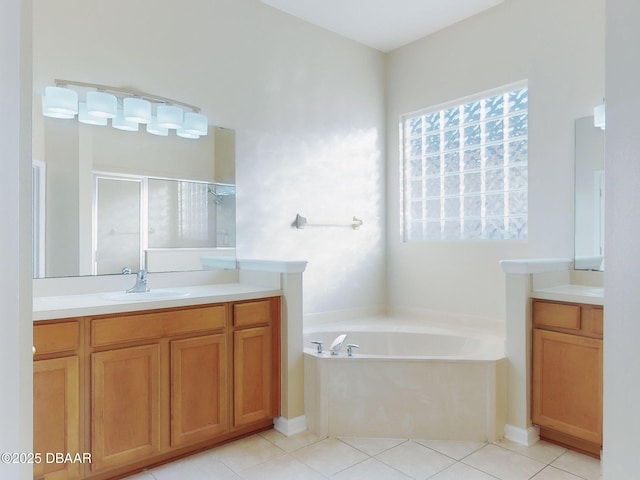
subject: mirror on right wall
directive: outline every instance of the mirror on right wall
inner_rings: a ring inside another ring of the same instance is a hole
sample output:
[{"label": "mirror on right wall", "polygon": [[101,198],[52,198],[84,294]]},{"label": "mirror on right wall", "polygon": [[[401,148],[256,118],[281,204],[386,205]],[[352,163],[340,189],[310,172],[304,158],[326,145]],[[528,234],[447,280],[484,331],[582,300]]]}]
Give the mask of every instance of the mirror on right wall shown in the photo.
[{"label": "mirror on right wall", "polygon": [[604,209],[605,201],[604,178],[604,130],[594,126],[594,118],[590,116],[577,119],[575,123],[575,264],[575,270],[589,270],[604,271]]}]

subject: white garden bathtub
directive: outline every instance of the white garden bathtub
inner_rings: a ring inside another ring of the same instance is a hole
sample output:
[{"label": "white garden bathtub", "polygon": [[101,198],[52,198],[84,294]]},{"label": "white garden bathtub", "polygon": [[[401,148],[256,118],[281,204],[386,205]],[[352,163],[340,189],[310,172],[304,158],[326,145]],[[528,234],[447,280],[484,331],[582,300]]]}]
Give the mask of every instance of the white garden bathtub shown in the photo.
[{"label": "white garden bathtub", "polygon": [[[506,370],[503,338],[466,327],[451,328],[444,322],[384,317],[374,317],[315,326],[304,331],[305,391],[305,413],[309,430],[322,435],[493,441],[502,436],[506,412]],[[339,356],[333,356],[328,351],[333,339],[344,333],[348,334]],[[347,343],[359,344],[352,358],[346,355]],[[313,340],[323,341],[325,352],[318,355]]]}]

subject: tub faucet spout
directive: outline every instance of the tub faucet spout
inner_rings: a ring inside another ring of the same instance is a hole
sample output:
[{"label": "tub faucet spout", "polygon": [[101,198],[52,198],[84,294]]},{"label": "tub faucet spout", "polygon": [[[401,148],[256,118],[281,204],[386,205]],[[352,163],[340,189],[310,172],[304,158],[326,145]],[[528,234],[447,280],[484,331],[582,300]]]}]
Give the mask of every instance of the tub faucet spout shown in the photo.
[{"label": "tub faucet spout", "polygon": [[329,349],[331,353],[331,355],[338,355],[340,352],[342,345],[344,342],[347,336],[346,334],[341,334],[333,341]]}]

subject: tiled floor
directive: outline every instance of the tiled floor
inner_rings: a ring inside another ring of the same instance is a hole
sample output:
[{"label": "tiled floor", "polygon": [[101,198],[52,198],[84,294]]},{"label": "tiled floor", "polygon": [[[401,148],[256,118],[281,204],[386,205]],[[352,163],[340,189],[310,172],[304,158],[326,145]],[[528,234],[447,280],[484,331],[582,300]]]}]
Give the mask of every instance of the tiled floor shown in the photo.
[{"label": "tiled floor", "polygon": [[600,480],[600,461],[542,441],[529,448],[504,440],[493,443],[396,439],[350,438],[320,438],[308,431],[288,438],[273,429],[130,477],[126,480],[317,480],[327,479],[336,480],[496,480]]}]

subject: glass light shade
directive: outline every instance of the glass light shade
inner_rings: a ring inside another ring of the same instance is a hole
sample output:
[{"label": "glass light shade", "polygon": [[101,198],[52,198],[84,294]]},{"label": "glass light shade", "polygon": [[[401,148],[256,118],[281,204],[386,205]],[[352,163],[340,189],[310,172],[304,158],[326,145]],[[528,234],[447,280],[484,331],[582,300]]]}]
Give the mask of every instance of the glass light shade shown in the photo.
[{"label": "glass light shade", "polygon": [[168,136],[168,129],[163,127],[158,126],[157,121],[154,117],[150,122],[146,124],[146,129],[148,133],[160,136]]},{"label": "glass light shade", "polygon": [[127,120],[145,124],[150,122],[152,117],[151,110],[151,103],[148,101],[141,98],[129,97],[124,99],[123,104],[123,114],[125,119]]},{"label": "glass light shade", "polygon": [[160,127],[175,129],[182,128],[184,120],[184,113],[182,109],[178,107],[171,105],[159,105],[157,108],[157,122]]},{"label": "glass light shade", "polygon": [[198,139],[199,135],[183,130],[185,129],[180,128],[176,130],[176,135],[184,138],[193,139]]},{"label": "glass light shade", "polygon": [[76,91],[67,88],[59,87],[46,87],[43,99],[43,115],[55,118],[63,118],[67,119],[72,118],[78,113],[78,96]]},{"label": "glass light shade", "polygon": [[600,128],[604,130],[606,126],[605,104],[601,104],[594,108],[594,126]]},{"label": "glass light shade", "polygon": [[115,118],[117,114],[117,97],[111,94],[104,92],[96,91],[86,93],[87,109],[87,113],[92,116],[103,118]]},{"label": "glass light shade", "polygon": [[122,110],[118,110],[117,116],[112,119],[112,127],[120,130],[129,131],[138,131],[139,124],[136,122],[127,120],[124,118]]},{"label": "glass light shade", "polygon": [[74,118],[75,114],[67,114],[55,112],[50,111],[47,106],[47,100],[46,96],[42,96],[42,112],[43,116],[62,119],[70,119]]},{"label": "glass light shade", "polygon": [[107,118],[96,117],[89,115],[87,111],[87,107],[86,103],[82,102],[79,105],[78,121],[82,123],[93,125],[102,126],[106,126],[108,122]]},{"label": "glass light shade", "polygon": [[208,118],[204,115],[198,113],[192,112],[185,112],[184,117],[184,123],[182,129],[185,132],[200,136],[208,134]]}]

